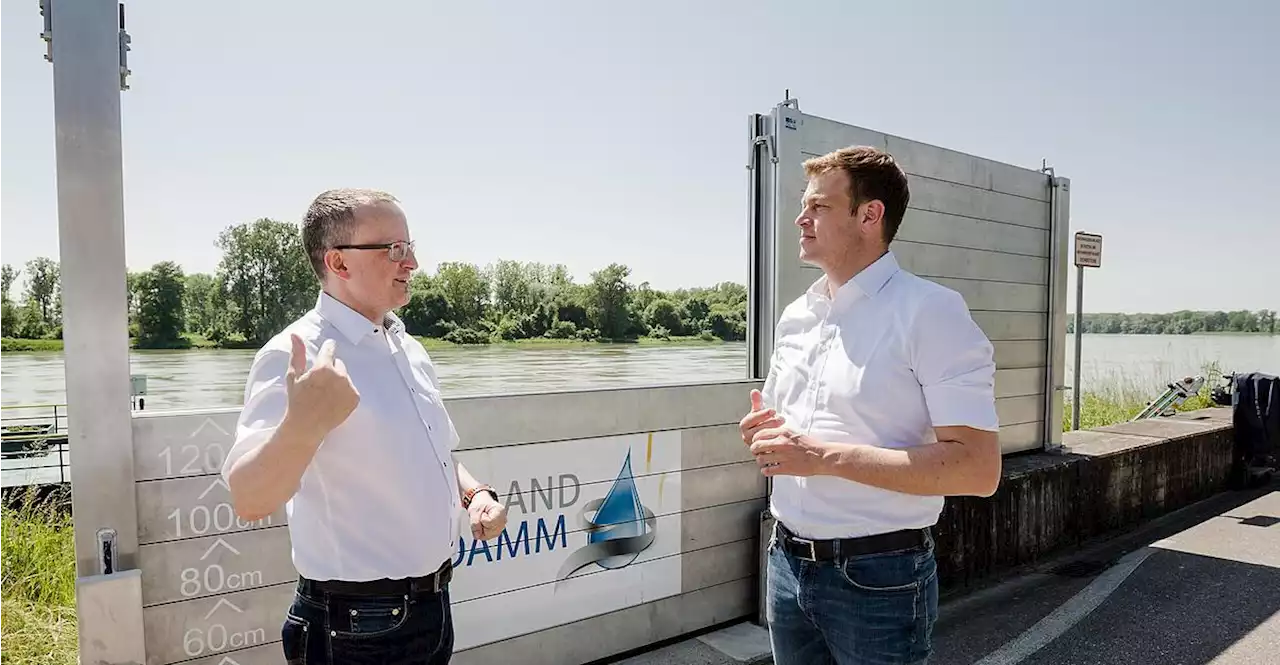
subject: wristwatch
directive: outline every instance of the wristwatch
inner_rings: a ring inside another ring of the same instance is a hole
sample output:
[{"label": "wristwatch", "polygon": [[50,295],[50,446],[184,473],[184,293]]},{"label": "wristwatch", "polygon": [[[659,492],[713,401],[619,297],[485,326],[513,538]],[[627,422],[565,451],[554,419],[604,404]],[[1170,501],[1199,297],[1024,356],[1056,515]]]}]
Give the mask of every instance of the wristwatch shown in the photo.
[{"label": "wristwatch", "polygon": [[464,509],[469,507],[476,493],[481,492],[486,492],[491,495],[495,502],[499,502],[499,498],[497,492],[491,487],[487,485],[480,485],[466,491],[462,499],[462,505]]}]

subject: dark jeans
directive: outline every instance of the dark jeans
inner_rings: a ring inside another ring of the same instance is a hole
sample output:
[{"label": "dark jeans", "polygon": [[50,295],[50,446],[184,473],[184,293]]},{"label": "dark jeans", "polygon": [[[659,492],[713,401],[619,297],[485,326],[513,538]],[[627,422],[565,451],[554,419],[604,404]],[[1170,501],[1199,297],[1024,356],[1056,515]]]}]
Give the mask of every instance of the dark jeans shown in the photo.
[{"label": "dark jeans", "polygon": [[931,633],[937,616],[938,590],[933,540],[926,545],[911,549],[818,562],[795,558],[773,543],[769,548],[766,611],[775,665],[914,665],[926,662],[931,652]]},{"label": "dark jeans", "polygon": [[319,595],[305,593],[299,585],[282,627],[282,647],[288,665],[446,665],[451,657],[454,640],[448,586],[437,593],[429,589],[397,596],[349,596],[327,593]]}]

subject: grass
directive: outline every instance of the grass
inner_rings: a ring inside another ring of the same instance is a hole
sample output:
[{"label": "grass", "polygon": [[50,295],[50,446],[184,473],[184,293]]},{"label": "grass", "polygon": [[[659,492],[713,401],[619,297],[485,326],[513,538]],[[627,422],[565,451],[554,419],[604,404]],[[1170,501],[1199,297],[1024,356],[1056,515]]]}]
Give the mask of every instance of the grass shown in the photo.
[{"label": "grass", "polygon": [[[1113,377],[1102,389],[1084,392],[1080,413],[1080,429],[1088,429],[1128,421],[1135,416],[1163,391],[1153,390],[1148,386],[1161,384],[1148,381],[1139,382],[1131,377]],[[1218,363],[1210,363],[1203,366],[1200,375],[1206,377],[1199,393],[1192,396],[1175,409],[1180,412],[1215,406],[1210,397],[1212,388],[1220,384],[1222,373]],[[1063,407],[1063,430],[1068,431],[1071,427],[1072,399],[1065,399]]]},{"label": "grass", "polygon": [[[74,582],[75,578],[75,558],[72,521],[68,512],[55,510],[53,501],[35,502],[33,493],[29,493],[13,506],[3,506],[2,543],[3,556],[0,566],[3,575],[0,632],[4,663],[15,665],[74,665],[77,661],[77,643]],[[1115,380],[1103,389],[1085,394],[1081,416],[1081,428],[1097,427],[1130,420],[1156,395],[1144,387],[1146,382]],[[1222,375],[1215,366],[1206,366],[1206,382],[1200,394],[1186,401],[1179,410],[1190,410],[1210,406],[1209,392]],[[593,344],[568,340],[522,340],[533,345],[553,345],[557,342]],[[1064,429],[1070,429],[1070,401],[1064,405]],[[429,340],[434,344],[453,346],[439,340]]]},{"label": "grass", "polygon": [[75,665],[78,659],[75,596],[75,554],[72,522],[69,512],[55,507],[58,502],[70,497],[55,497],[55,501],[36,501],[34,492],[29,492],[12,505],[4,504],[0,527],[0,597],[3,663],[15,665]]},{"label": "grass", "polygon": [[6,338],[0,339],[0,352],[8,353],[15,352],[38,352],[59,351],[63,351],[63,340],[57,339],[32,339]]},{"label": "grass", "polygon": [[[11,338],[5,337],[0,340],[0,352],[6,353],[27,352],[58,352],[64,350],[64,341],[60,339],[39,339]],[[184,333],[185,343],[179,349],[189,348],[195,349],[219,348],[217,344],[199,335],[189,334]],[[130,338],[130,347],[134,348],[137,340]]]}]

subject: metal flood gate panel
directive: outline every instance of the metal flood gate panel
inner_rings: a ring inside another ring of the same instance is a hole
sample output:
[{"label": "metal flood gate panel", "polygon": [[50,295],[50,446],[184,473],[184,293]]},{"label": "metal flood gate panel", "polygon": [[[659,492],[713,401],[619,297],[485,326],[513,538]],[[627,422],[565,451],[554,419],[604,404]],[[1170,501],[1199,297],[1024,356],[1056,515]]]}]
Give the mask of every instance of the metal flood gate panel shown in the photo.
[{"label": "metal flood gate panel", "polygon": [[760,240],[751,249],[757,272],[749,286],[755,300],[749,323],[753,344],[753,377],[766,378],[775,325],[784,308],[821,276],[820,269],[800,263],[796,219],[806,184],[802,161],[847,146],[870,145],[891,153],[908,174],[911,196],[908,210],[891,249],[904,269],[959,292],[995,348],[997,409],[1002,450],[1007,453],[1061,445],[1064,355],[1066,328],[1066,251],[1069,232],[1067,179],[801,113],[795,100],[786,100],[769,113],[750,116],[749,195],[752,235]]},{"label": "metal flood gate panel", "polygon": [[[496,486],[509,508],[507,532],[488,542],[475,542],[464,532],[455,552],[452,592],[458,663],[570,663],[590,661],[750,613],[754,607],[758,518],[765,505],[765,482],[736,429],[756,380],[713,384],[452,399],[447,404],[463,442],[456,457],[479,478]],[[137,414],[132,423],[142,610],[148,664],[159,665],[182,662],[249,665],[280,662],[280,628],[295,582],[285,510],[249,523],[236,517],[219,470],[233,439],[238,410]],[[591,505],[616,487],[632,487],[644,509],[644,531],[653,541],[620,559],[593,560],[573,571],[565,563],[586,551]]]}]

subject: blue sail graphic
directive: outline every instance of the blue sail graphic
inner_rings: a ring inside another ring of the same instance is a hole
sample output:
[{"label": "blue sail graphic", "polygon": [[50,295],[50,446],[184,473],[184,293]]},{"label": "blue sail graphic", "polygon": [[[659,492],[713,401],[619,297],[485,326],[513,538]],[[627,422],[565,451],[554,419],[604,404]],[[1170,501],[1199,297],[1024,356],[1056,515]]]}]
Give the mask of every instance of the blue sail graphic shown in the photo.
[{"label": "blue sail graphic", "polygon": [[641,553],[655,541],[657,529],[656,515],[641,503],[632,472],[630,451],[628,451],[619,474],[604,498],[587,501],[578,518],[588,542],[568,557],[557,574],[557,586],[583,568],[593,563],[605,569],[623,568],[635,561]]},{"label": "blue sail graphic", "polygon": [[[588,533],[588,542],[592,544],[613,540],[642,536],[645,530],[644,513],[631,469],[631,454],[629,449],[620,472],[596,513],[593,522],[599,529]],[[618,568],[626,566],[638,557],[639,552],[609,557],[596,562],[604,568]]]}]

